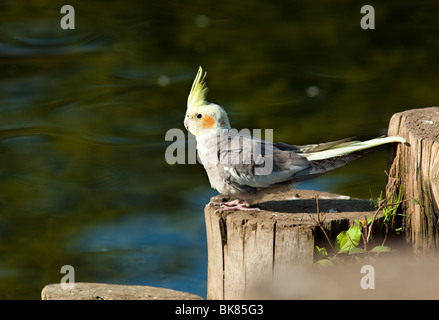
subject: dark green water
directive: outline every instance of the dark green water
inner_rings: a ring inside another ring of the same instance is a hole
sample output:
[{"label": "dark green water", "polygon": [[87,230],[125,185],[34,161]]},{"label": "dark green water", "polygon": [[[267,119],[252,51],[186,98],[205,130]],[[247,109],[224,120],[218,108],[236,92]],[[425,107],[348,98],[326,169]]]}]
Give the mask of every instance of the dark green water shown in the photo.
[{"label": "dark green water", "polygon": [[[406,109],[439,105],[439,4],[435,1],[374,1],[365,3],[358,1],[166,1],[0,1],[0,2],[0,299],[39,299],[44,284],[60,282],[62,265],[73,265],[76,281],[162,286],[206,296],[207,262],[203,207],[215,193],[209,186],[204,170],[200,165],[168,165],[165,160],[165,133],[172,128],[182,129],[187,96],[199,65],[208,71],[209,100],[227,108],[233,127],[274,129],[274,139],[297,144],[320,142],[352,136],[367,139],[385,134],[391,114]],[[366,198],[377,194],[385,187],[386,147],[381,147],[346,167],[300,186]],[[75,7],[75,30],[62,30],[60,9],[65,3]],[[375,30],[362,30],[360,9],[366,3],[375,7]]]}]

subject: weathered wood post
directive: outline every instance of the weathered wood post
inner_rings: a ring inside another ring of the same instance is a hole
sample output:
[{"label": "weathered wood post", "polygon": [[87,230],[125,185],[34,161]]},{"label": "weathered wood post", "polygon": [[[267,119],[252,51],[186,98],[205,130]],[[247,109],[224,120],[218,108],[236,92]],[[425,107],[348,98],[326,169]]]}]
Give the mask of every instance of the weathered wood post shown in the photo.
[{"label": "weathered wood post", "polygon": [[413,199],[417,201],[407,201],[403,203],[404,225],[408,242],[412,243],[416,253],[434,252],[438,245],[439,189],[439,107],[421,109],[415,109],[395,114],[390,121],[388,135],[396,135],[407,139],[408,145],[394,145],[389,158],[389,179],[387,187],[388,191],[394,185],[401,189],[405,200]]},{"label": "weathered wood post", "polygon": [[[316,217],[317,209],[315,195],[319,194],[319,212],[325,212],[324,228],[332,239],[341,231],[346,230],[356,221],[371,217],[375,212],[369,201],[348,199],[349,197],[314,191],[296,190],[291,191],[265,197],[258,206],[263,210],[256,212],[245,212],[241,211],[225,214],[220,214],[215,212],[218,207],[207,205],[205,211],[208,251],[208,299],[242,299],[252,294],[252,290],[261,284],[282,275],[285,270],[290,270],[298,265],[312,265],[314,261],[314,251],[315,245],[319,240],[319,229],[312,217]],[[323,246],[330,248],[325,238]],[[216,197],[212,201],[222,201]]]}]

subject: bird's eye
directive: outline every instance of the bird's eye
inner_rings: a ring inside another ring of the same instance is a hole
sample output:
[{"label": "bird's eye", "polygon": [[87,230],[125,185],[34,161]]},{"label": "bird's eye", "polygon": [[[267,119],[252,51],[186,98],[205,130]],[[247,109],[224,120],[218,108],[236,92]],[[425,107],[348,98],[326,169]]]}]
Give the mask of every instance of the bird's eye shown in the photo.
[{"label": "bird's eye", "polygon": [[196,114],[196,117],[199,119],[203,118],[202,117],[202,115],[200,114]]}]

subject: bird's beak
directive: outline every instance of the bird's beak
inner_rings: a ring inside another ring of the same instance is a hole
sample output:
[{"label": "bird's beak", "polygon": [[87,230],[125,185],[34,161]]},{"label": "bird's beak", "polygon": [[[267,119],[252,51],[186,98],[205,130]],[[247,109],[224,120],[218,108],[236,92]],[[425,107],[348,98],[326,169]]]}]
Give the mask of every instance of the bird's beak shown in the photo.
[{"label": "bird's beak", "polygon": [[189,118],[187,115],[184,120],[184,125],[187,130],[188,130],[189,122]]}]

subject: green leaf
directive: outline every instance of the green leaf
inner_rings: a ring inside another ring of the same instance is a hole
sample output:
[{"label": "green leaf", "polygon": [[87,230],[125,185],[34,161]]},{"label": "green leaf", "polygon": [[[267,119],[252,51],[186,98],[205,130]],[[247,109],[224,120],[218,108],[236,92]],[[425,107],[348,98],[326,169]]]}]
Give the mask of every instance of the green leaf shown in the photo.
[{"label": "green leaf", "polygon": [[315,263],[317,267],[329,267],[334,265],[334,264],[331,260],[327,259],[322,259],[320,260],[319,260]]},{"label": "green leaf", "polygon": [[351,255],[352,254],[362,254],[364,253],[364,249],[363,248],[353,247],[349,250],[349,254]]},{"label": "green leaf", "polygon": [[323,256],[327,256],[328,253],[327,252],[326,248],[321,248],[316,245],[317,246],[315,246],[318,253],[319,254]]},{"label": "green leaf", "polygon": [[361,238],[361,230],[356,226],[351,226],[348,231],[342,231],[336,238],[335,242],[335,246],[336,250],[340,253],[344,253],[349,252],[350,249],[354,247],[358,246],[359,243]]},{"label": "green leaf", "polygon": [[346,241],[348,240],[346,235],[346,231],[341,231],[337,236],[335,240],[335,248],[337,252],[340,252],[341,248],[345,245]]},{"label": "green leaf", "polygon": [[383,252],[389,252],[391,251],[389,247],[387,246],[376,246],[369,252],[374,252],[378,253]]}]

